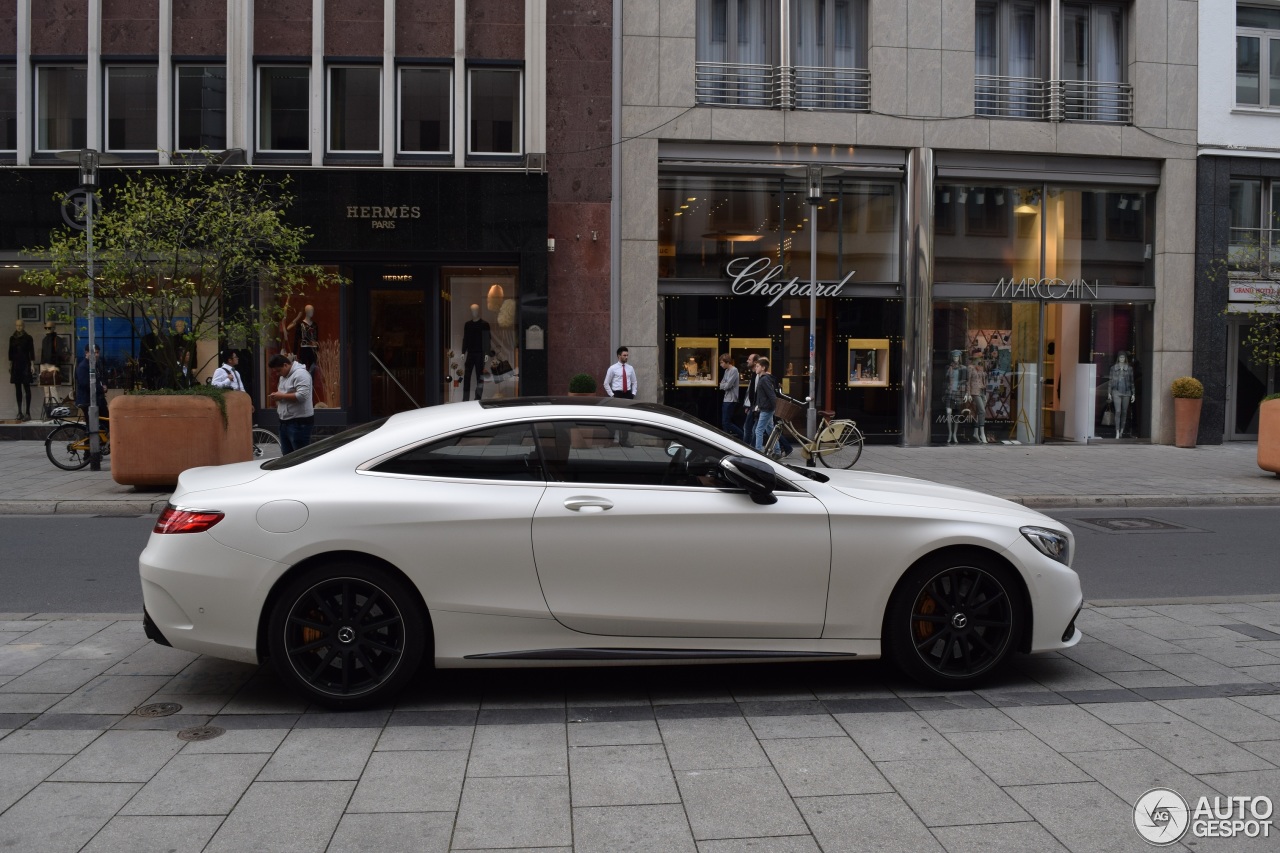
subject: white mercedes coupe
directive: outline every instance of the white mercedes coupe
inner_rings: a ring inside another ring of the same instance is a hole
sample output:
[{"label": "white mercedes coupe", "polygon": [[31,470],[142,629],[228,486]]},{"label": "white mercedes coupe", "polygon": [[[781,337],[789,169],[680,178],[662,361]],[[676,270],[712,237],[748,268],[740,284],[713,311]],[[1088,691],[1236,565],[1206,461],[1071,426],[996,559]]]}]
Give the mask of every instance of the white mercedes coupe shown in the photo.
[{"label": "white mercedes coupe", "polygon": [[426,657],[439,668],[890,658],[904,673],[932,687],[969,688],[991,674],[1012,653],[1063,649],[1080,641],[1075,620],[1083,602],[1078,575],[1070,568],[1074,537],[1064,525],[1026,507],[976,492],[895,476],[788,466],[768,459],[702,422],[667,407],[607,398],[524,398],[442,405],[371,422],[276,459],[187,470],[139,558],[147,635],[160,644],[254,664],[269,657],[285,680],[317,703],[349,709],[382,702],[416,678]]}]

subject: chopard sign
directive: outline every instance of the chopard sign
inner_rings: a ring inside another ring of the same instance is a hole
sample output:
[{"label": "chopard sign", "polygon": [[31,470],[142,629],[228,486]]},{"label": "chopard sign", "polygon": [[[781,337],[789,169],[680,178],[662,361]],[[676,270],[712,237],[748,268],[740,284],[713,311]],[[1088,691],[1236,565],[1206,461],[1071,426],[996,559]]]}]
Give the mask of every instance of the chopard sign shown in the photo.
[{"label": "chopard sign", "polygon": [[364,219],[371,220],[371,227],[375,229],[395,229],[397,219],[421,219],[421,208],[417,206],[402,205],[398,206],[366,206],[348,205],[346,209],[346,219]]},{"label": "chopard sign", "polygon": [[998,297],[1061,300],[1097,298],[1099,285],[1096,279],[1093,283],[1080,279],[1065,280],[1058,278],[1044,278],[1040,279],[1026,278],[1019,280],[1002,278],[994,287],[991,296]]},{"label": "chopard sign", "polygon": [[[787,281],[782,280],[783,266],[772,266],[769,258],[743,258],[735,259],[726,264],[725,270],[732,278],[731,291],[736,295],[758,295],[772,298],[767,305],[772,306],[785,297],[809,297],[811,285],[795,277]],[[856,272],[850,271],[841,281],[832,283],[817,282],[813,287],[817,297],[838,296]]]}]

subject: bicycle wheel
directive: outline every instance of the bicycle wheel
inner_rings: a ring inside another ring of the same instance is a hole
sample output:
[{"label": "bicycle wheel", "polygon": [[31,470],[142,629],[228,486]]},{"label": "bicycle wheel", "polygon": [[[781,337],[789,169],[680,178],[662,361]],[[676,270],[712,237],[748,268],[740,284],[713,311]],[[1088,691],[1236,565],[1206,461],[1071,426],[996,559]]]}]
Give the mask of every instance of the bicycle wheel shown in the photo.
[{"label": "bicycle wheel", "polygon": [[79,470],[89,464],[88,429],[80,424],[63,424],[51,431],[45,441],[46,453],[51,462],[61,469],[70,471]]},{"label": "bicycle wheel", "polygon": [[273,458],[281,455],[279,438],[276,434],[262,427],[255,427],[252,431],[252,439],[253,455],[255,459],[264,458]]},{"label": "bicycle wheel", "polygon": [[818,459],[826,468],[850,469],[859,459],[863,448],[864,436],[852,421],[836,421],[825,429],[820,437],[817,448]]}]

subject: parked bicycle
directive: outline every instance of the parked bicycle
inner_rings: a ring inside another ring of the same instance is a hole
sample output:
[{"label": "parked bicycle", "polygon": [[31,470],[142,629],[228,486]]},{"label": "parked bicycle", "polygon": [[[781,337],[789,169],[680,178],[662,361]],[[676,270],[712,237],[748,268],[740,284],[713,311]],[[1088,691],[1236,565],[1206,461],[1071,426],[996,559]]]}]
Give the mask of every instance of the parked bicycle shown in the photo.
[{"label": "parked bicycle", "polygon": [[[72,410],[66,406],[60,406],[52,409],[49,416],[57,423],[45,439],[46,453],[51,462],[61,469],[71,471],[82,469],[90,463],[90,448],[89,431],[86,424],[78,420],[72,420]],[[109,434],[105,426],[99,430],[101,456],[106,459],[110,452]],[[109,417],[99,417],[100,422],[106,425],[109,421]]]},{"label": "parked bicycle", "polygon": [[772,458],[779,457],[781,448],[777,447],[784,435],[789,436],[805,459],[815,458],[826,467],[845,469],[851,468],[859,460],[864,444],[864,436],[852,419],[833,420],[835,413],[830,411],[819,411],[820,419],[813,439],[807,438],[792,422],[804,414],[809,399],[801,400],[779,393],[774,414],[774,426],[765,442],[763,452]]},{"label": "parked bicycle", "polygon": [[263,427],[254,427],[252,431],[252,450],[254,459],[273,458],[281,455],[280,441],[277,434]]}]

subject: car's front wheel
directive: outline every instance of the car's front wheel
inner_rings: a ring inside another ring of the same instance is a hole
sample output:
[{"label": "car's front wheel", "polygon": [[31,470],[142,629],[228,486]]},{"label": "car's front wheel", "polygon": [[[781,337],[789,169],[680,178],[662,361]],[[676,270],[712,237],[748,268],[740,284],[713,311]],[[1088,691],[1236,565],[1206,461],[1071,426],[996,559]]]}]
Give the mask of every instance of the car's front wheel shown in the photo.
[{"label": "car's front wheel", "polygon": [[416,596],[403,580],[386,571],[357,563],[343,563],[314,568],[291,581],[276,600],[269,619],[269,651],[280,676],[315,702],[337,709],[366,707],[386,700],[403,688],[418,670],[426,646],[427,618]]},{"label": "car's front wheel", "polygon": [[1020,592],[1010,569],[994,560],[974,553],[942,554],[914,566],[898,585],[886,615],[884,640],[889,656],[905,674],[928,686],[955,689],[972,687],[994,672],[1012,651],[1024,625],[1025,614]]}]

